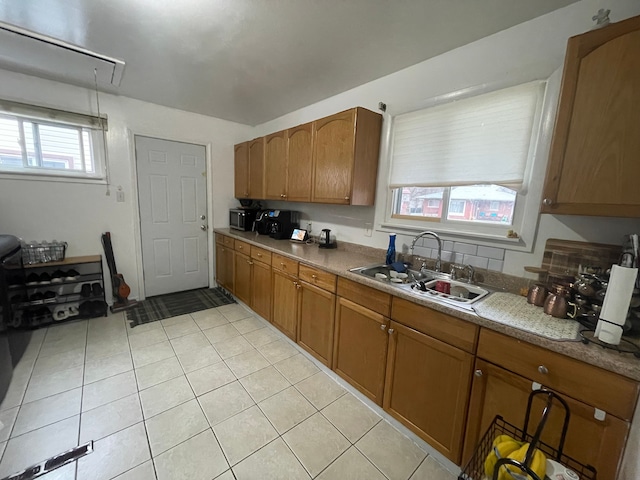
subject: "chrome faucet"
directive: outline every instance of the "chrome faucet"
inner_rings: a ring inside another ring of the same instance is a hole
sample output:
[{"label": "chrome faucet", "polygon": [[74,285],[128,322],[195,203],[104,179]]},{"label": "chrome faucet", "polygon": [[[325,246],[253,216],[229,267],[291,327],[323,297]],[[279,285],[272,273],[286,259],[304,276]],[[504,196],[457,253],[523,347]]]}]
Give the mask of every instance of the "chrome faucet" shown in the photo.
[{"label": "chrome faucet", "polygon": [[[418,234],[413,240],[411,245],[410,252],[413,259],[414,252],[414,247],[417,241],[421,238],[428,235],[433,237],[437,241],[438,247],[438,254],[435,267],[435,272],[441,272],[442,242],[440,238],[435,232],[429,231],[425,231]],[[424,268],[425,264],[423,261],[423,266],[420,268]]]},{"label": "chrome faucet", "polygon": [[467,271],[467,283],[472,283],[475,271],[471,265],[465,265],[451,264],[450,269],[451,280],[457,280],[457,271],[463,271],[461,272]]}]

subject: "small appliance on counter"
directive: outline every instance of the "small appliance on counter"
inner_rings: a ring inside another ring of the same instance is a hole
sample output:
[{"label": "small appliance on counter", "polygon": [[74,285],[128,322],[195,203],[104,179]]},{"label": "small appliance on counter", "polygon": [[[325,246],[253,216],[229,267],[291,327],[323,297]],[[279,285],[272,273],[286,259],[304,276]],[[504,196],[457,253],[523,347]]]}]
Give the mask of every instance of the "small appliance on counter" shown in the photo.
[{"label": "small appliance on counter", "polygon": [[319,248],[330,249],[337,248],[337,244],[334,239],[332,242],[330,231],[331,233],[331,229],[323,229],[319,237]]},{"label": "small appliance on counter", "polygon": [[290,239],[294,229],[299,227],[298,219],[299,215],[297,211],[268,209],[259,211],[256,216],[253,226],[253,230],[262,235],[268,235],[272,238],[277,239]]},{"label": "small appliance on counter", "polygon": [[243,231],[251,231],[253,227],[256,217],[259,211],[260,210],[252,208],[248,208],[238,207],[240,208],[230,209],[229,212],[229,224],[230,228]]}]

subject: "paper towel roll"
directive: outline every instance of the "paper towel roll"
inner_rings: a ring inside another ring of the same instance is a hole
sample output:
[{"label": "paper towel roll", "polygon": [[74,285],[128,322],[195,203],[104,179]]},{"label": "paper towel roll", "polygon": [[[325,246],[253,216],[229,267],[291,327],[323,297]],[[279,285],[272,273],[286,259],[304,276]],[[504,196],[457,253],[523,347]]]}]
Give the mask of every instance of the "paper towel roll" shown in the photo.
[{"label": "paper towel roll", "polygon": [[596,336],[602,341],[617,346],[620,342],[622,334],[622,330],[621,326],[625,323],[634,287],[638,272],[638,268],[629,268],[613,265],[608,286],[596,330]]}]

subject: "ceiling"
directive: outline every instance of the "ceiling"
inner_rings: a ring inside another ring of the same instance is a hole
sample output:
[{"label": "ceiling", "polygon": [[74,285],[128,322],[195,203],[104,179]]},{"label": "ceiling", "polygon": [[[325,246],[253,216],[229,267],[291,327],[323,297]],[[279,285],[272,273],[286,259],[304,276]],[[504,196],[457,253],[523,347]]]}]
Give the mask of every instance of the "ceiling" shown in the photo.
[{"label": "ceiling", "polygon": [[[105,86],[104,90],[141,100],[250,125],[260,124],[339,93],[572,3],[576,0],[196,0],[1,0],[0,21],[34,31],[127,62],[119,88]],[[69,82],[51,71],[39,75]],[[20,71],[13,61],[0,67]]]}]

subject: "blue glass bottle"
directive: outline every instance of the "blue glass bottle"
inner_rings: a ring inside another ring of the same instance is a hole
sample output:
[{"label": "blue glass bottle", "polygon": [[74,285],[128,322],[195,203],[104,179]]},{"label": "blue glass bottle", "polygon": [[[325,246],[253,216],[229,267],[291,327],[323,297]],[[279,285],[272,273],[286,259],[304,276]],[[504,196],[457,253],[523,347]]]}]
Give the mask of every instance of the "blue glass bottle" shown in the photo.
[{"label": "blue glass bottle", "polygon": [[395,262],[396,253],[395,246],[396,235],[397,234],[393,233],[389,235],[389,245],[386,254],[386,258],[385,262],[388,266],[389,265]]}]

